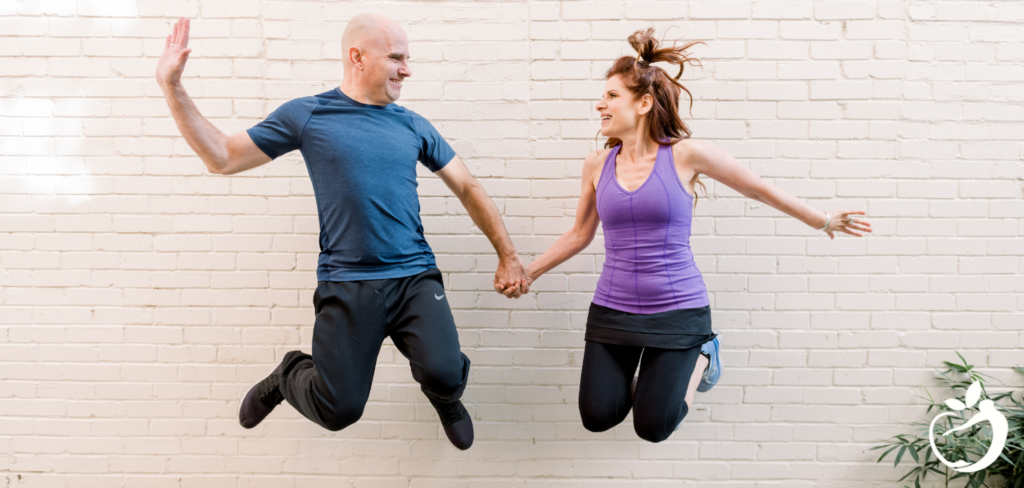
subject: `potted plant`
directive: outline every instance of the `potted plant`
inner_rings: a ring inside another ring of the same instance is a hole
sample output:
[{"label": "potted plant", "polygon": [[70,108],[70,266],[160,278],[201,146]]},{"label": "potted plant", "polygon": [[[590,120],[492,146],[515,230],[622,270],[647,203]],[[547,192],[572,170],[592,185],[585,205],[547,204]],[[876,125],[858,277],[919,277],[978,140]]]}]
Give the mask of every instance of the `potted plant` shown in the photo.
[{"label": "potted plant", "polygon": [[[932,427],[931,422],[916,422],[909,424],[914,427],[910,433],[893,436],[891,443],[874,447],[869,450],[886,449],[876,462],[880,462],[889,454],[895,452],[894,466],[905,460],[913,460],[915,467],[898,481],[913,478],[915,488],[919,488],[930,472],[943,479],[947,488],[958,480],[965,480],[964,487],[1024,488],[1024,404],[1013,397],[1010,391],[990,397],[985,388],[985,377],[993,378],[977,371],[957,352],[963,364],[945,362],[949,369],[939,372],[939,383],[959,394],[961,389],[967,399],[966,403],[953,399],[938,403],[926,388],[927,398],[918,396],[929,402],[926,414],[934,410],[952,413],[939,420],[934,429],[935,449],[949,462],[963,461],[972,462],[968,455],[978,458],[984,455],[993,441],[993,430],[988,422],[976,423],[956,435],[940,435],[967,423],[978,410],[978,398],[992,400],[996,409],[1007,421],[1008,433],[1003,450],[992,464],[975,472],[965,473],[949,467],[934,456],[929,435]],[[999,400],[1010,401],[1011,406],[998,405]],[[1003,478],[994,482],[988,478],[995,476]],[[1024,373],[1024,368],[1014,367],[1017,372]]]}]

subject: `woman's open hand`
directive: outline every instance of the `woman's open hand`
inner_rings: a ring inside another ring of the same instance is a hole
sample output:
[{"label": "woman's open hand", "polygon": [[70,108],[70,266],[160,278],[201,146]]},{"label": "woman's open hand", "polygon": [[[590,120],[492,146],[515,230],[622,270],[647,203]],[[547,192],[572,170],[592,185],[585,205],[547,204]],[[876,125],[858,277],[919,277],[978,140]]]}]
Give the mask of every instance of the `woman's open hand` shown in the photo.
[{"label": "woman's open hand", "polygon": [[857,215],[865,215],[865,211],[843,211],[832,217],[828,225],[824,230],[833,240],[836,232],[842,232],[860,237],[863,236],[863,232],[872,233],[871,225],[867,220],[857,217]]}]

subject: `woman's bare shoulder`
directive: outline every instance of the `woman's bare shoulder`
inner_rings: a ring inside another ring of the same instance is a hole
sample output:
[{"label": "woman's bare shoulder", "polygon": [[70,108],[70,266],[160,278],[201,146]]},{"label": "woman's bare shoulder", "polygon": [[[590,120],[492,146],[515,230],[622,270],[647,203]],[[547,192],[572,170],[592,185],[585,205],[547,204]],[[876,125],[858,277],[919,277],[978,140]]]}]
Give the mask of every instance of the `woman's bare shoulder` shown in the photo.
[{"label": "woman's bare shoulder", "polygon": [[590,152],[587,156],[585,160],[585,165],[594,165],[603,163],[607,157],[611,150],[611,148],[606,148],[604,149],[600,149]]},{"label": "woman's bare shoulder", "polygon": [[697,155],[704,154],[707,150],[709,146],[713,146],[712,144],[706,141],[691,138],[691,139],[682,139],[673,146],[673,155],[676,161],[686,161]]},{"label": "woman's bare shoulder", "polygon": [[583,173],[584,178],[588,178],[594,188],[597,186],[597,181],[600,177],[604,164],[611,149],[599,149],[588,154],[584,162]]}]

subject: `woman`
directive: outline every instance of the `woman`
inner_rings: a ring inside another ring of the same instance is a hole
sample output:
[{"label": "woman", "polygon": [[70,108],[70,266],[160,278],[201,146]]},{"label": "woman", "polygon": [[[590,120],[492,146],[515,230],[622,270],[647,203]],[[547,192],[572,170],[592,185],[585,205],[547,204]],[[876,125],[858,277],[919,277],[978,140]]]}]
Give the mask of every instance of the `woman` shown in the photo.
[{"label": "woman", "polygon": [[[608,138],[604,150],[592,152],[585,160],[581,190],[574,226],[528,266],[528,281],[507,289],[495,288],[508,296],[527,291],[531,282],[584,249],[593,239],[600,221],[604,227],[606,258],[589,313],[578,406],[585,428],[598,433],[620,424],[632,407],[636,434],[647,441],[660,442],[676,430],[693,404],[695,391],[705,391],[715,385],[721,370],[717,335],[711,328],[709,301],[703,279],[695,265],[689,244],[691,221],[699,175],[706,175],[750,198],[773,207],[834,238],[836,231],[858,236],[871,231],[871,224],[852,216],[863,211],[846,211],[833,215],[815,209],[760,179],[728,154],[709,143],[690,139],[690,132],[678,113],[679,96],[684,87],[677,81],[685,63],[695,62],[684,51],[695,43],[680,47],[661,47],[650,29],[634,33],[628,40],[639,56],[619,58],[608,72],[604,95],[595,107],[601,114],[601,135]],[[681,67],[674,79],[654,62],[667,62]],[[639,363],[639,376],[633,378]]]}]

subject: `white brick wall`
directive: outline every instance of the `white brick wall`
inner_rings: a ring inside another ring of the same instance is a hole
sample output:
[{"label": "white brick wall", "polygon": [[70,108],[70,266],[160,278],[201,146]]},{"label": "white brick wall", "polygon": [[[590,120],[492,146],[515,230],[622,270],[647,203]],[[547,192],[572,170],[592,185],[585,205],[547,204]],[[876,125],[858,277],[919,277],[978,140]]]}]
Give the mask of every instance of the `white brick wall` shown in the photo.
[{"label": "white brick wall", "polygon": [[[1024,7],[1008,1],[747,1],[371,3],[178,0],[1,0],[0,7],[0,467],[8,487],[489,487],[837,486],[888,486],[904,472],[876,463],[868,447],[925,417],[916,394],[955,349],[1011,386],[1023,383],[1008,367],[1024,365],[1024,202],[1020,199],[1024,174]],[[318,231],[311,186],[298,152],[234,178],[209,175],[178,134],[152,76],[170,22],[179,15],[193,17],[193,51],[184,82],[203,113],[226,132],[244,130],[289,98],[318,93],[341,83],[340,35],[348,18],[359,12],[381,12],[406,24],[415,66],[402,102],[428,117],[450,141],[493,196],[520,251],[529,257],[542,252],[572,223],[583,156],[597,145],[593,101],[599,96],[604,72],[635,29],[653,25],[661,35],[708,41],[694,50],[705,66],[684,76],[696,99],[688,120],[696,138],[712,140],[775,184],[823,209],[865,208],[877,229],[869,239],[828,239],[707,179],[713,198],[698,203],[693,244],[706,277],[728,369],[720,386],[702,395],[682,431],[658,446],[638,440],[628,422],[608,433],[590,434],[579,423],[576,402],[586,308],[604,257],[602,240],[536,284],[530,296],[511,302],[489,291],[496,258],[459,203],[437,179],[421,171],[422,216],[447,283],[465,352],[475,364],[465,399],[476,421],[477,443],[464,454],[451,448],[397,350],[384,346],[365,418],[342,433],[330,434],[283,406],[255,431],[242,430],[234,417],[238,395],[291,349],[309,347]]]}]

